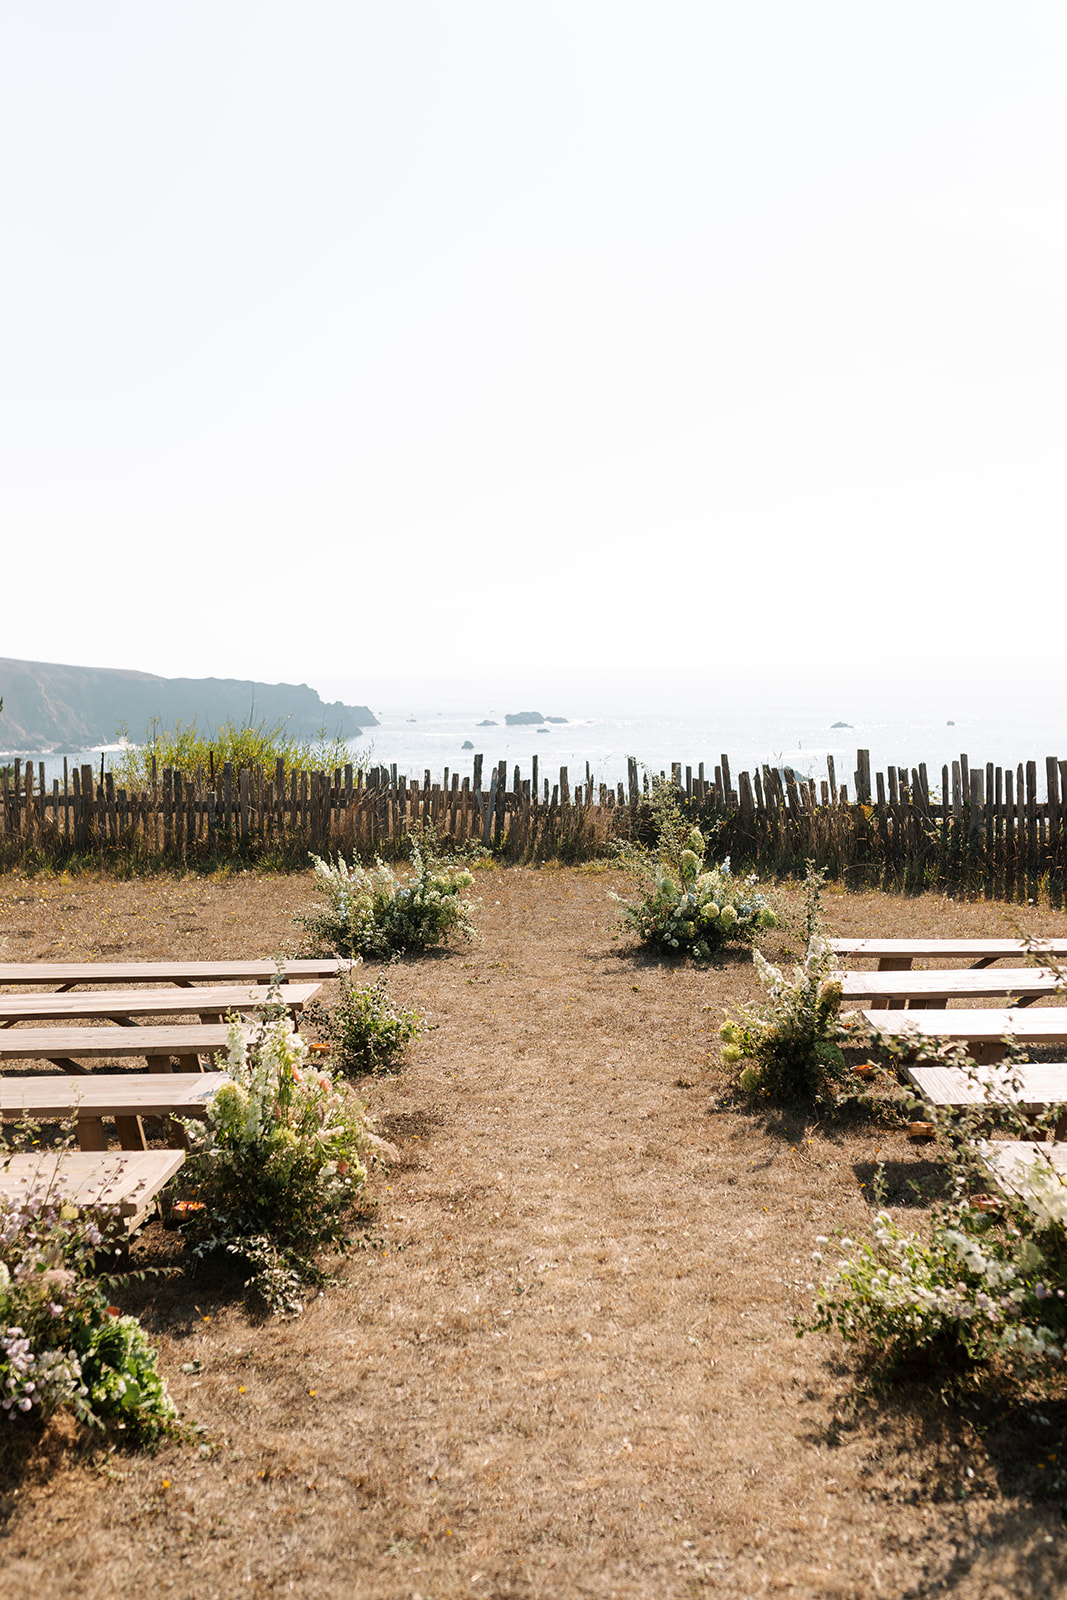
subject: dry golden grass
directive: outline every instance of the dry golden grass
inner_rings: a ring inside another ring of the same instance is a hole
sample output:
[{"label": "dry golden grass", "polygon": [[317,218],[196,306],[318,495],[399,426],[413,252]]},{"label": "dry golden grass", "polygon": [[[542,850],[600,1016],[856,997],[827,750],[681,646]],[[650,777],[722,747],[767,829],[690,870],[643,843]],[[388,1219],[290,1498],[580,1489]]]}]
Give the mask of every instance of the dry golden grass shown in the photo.
[{"label": "dry golden grass", "polygon": [[[128,1294],[162,1347],[161,1365],[188,1422],[205,1425],[214,1453],[183,1447],[93,1460],[57,1426],[0,1500],[0,1592],[6,1600],[133,1595],[213,1596],[500,1597],[753,1595],[1034,1597],[1067,1590],[1060,1504],[1041,1497],[1038,1452],[1057,1431],[1020,1414],[981,1436],[966,1418],[905,1393],[851,1416],[842,1407],[849,1375],[833,1340],[794,1337],[791,1315],[806,1304],[814,1234],[862,1227],[875,1162],[889,1160],[896,1193],[934,1169],[894,1131],[866,1124],[828,1128],[716,1110],[720,1010],[754,991],[750,960],[741,953],[710,969],[672,968],[624,946],[608,890],[626,885],[613,871],[486,869],[478,874],[482,944],[405,962],[390,981],[395,994],[435,1022],[401,1075],[371,1085],[367,1096],[403,1160],[375,1181],[379,1248],[359,1252],[341,1268],[341,1281],[294,1323],[253,1323],[225,1284],[177,1279]],[[294,938],[290,916],[314,895],[310,877],[239,876],[225,881],[80,882],[0,879],[0,929],[9,959],[272,954]],[[934,933],[1063,932],[1056,918],[1033,908],[829,893],[826,920],[837,933]],[[174,1238],[151,1228],[139,1250],[145,1260],[166,1260]]]}]

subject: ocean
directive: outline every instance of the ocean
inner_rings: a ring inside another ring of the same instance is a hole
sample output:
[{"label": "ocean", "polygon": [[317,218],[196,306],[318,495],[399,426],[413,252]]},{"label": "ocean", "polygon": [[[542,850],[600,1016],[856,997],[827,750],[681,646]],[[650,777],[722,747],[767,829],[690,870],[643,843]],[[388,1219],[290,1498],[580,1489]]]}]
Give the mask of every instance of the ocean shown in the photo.
[{"label": "ocean", "polygon": [[[829,714],[759,709],[730,712],[622,715],[568,707],[566,720],[538,726],[505,726],[504,713],[410,708],[376,711],[380,725],[352,744],[354,754],[421,779],[427,769],[438,782],[445,772],[470,775],[475,753],[484,755],[484,773],[502,759],[528,777],[536,753],[541,777],[556,783],[560,766],[567,766],[571,783],[585,781],[587,764],[595,782],[625,782],[630,755],[651,772],[669,771],[673,761],[696,770],[702,761],[709,779],[724,752],[734,774],[766,764],[792,766],[801,776],[826,777],[826,755],[833,755],[838,780],[852,787],[857,748],[870,750],[872,771],[884,771],[888,765],[911,768],[926,762],[931,786],[939,786],[942,767],[965,753],[973,766],[998,765],[1014,769],[1020,761],[1036,760],[1041,793],[1044,789],[1045,756],[1067,756],[1067,733],[1059,729],[1059,717],[1040,707],[1029,718],[994,714],[947,719],[931,716],[928,720],[885,717],[833,728]],[[63,755],[33,753],[34,762],[44,760],[46,781],[62,777]],[[89,762],[99,772],[102,747],[67,754],[69,767]],[[105,769],[119,747],[105,747]]]}]

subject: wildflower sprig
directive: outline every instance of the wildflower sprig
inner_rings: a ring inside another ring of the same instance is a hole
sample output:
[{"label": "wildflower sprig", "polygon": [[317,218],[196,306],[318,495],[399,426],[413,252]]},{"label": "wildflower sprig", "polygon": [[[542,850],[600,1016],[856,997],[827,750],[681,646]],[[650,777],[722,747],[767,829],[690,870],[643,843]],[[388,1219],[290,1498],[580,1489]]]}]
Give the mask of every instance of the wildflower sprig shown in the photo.
[{"label": "wildflower sprig", "polygon": [[353,976],[343,973],[338,977],[338,1001],[332,1008],[314,999],[303,1011],[304,1025],[312,1025],[329,1045],[331,1058],[342,1075],[353,1076],[398,1068],[408,1044],[419,1037],[424,1025],[417,1012],[402,1007],[389,994],[384,969],[371,984],[360,985]]}]

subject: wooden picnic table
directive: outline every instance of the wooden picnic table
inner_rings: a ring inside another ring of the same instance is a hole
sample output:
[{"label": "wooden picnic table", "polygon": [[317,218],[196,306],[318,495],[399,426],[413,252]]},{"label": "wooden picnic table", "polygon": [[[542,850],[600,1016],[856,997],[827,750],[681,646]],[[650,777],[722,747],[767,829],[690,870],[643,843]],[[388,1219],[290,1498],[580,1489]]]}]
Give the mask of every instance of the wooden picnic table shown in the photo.
[{"label": "wooden picnic table", "polygon": [[106,1150],[102,1118],[114,1118],[121,1146],[134,1150],[147,1148],[142,1118],[203,1117],[211,1097],[230,1077],[223,1071],[208,1072],[99,1074],[73,1079],[64,1073],[0,1078],[0,1118],[5,1120],[60,1121],[76,1119],[78,1142],[82,1150]]},{"label": "wooden picnic table", "polygon": [[118,1152],[46,1151],[0,1155],[0,1195],[17,1203],[38,1192],[61,1195],[64,1203],[75,1205],[79,1210],[116,1207],[122,1224],[131,1231],[144,1219],[157,1193],[181,1166],[186,1156],[183,1150],[123,1151]]},{"label": "wooden picnic table", "polygon": [[[267,1004],[271,996],[264,986],[246,983],[223,986],[123,990],[111,989],[77,992],[0,994],[0,1029],[7,1029],[17,1022],[74,1019],[106,1019],[128,1026],[133,1017],[197,1014],[201,1022],[218,1022],[231,1012],[240,1013]],[[272,995],[294,1015],[322,988],[320,982],[280,985]]]},{"label": "wooden picnic table", "polygon": [[152,1071],[170,1071],[170,1058],[177,1058],[181,1071],[194,1072],[200,1071],[200,1054],[226,1050],[229,1025],[222,1023],[160,1026],[40,1027],[0,1030],[0,1065],[14,1061],[46,1060],[68,1072],[80,1073],[88,1070],[75,1057],[83,1061],[138,1057],[145,1059]]},{"label": "wooden picnic table", "polygon": [[1004,939],[907,939],[835,938],[828,941],[831,951],[841,958],[872,958],[877,960],[879,971],[908,970],[915,958],[948,959],[969,959],[975,968],[985,968],[998,959],[1010,958],[1017,960],[1028,955],[1067,958],[1067,939],[1034,940]]},{"label": "wooden picnic table", "polygon": [[0,963],[0,985],[35,986],[55,983],[60,993],[85,984],[169,983],[186,986],[201,983],[248,983],[269,984],[281,967],[284,978],[323,981],[351,971],[353,963],[345,958],[301,959],[275,961],[260,959],[205,961],[94,962],[85,963],[19,962]]},{"label": "wooden picnic table", "polygon": [[1051,969],[1037,967],[975,968],[881,971],[845,971],[832,973],[830,978],[840,983],[843,999],[874,1002],[873,1008],[890,1008],[894,1002],[914,1010],[945,1006],[950,999],[1016,999],[1020,1007],[1031,1005],[1039,998],[1054,994],[1063,986],[1063,978]]},{"label": "wooden picnic table", "polygon": [[1041,1008],[926,1010],[864,1010],[860,1013],[877,1033],[925,1038],[940,1038],[973,1047],[972,1052],[979,1061],[994,1062],[1004,1055],[1006,1037],[1025,1047],[1067,1043],[1067,1007],[1047,1007]]}]

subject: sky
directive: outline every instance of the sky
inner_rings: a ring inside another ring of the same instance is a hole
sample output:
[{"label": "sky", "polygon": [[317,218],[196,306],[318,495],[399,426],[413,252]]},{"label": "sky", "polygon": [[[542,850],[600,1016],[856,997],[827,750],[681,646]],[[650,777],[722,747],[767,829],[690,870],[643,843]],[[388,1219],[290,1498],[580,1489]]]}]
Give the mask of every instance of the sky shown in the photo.
[{"label": "sky", "polygon": [[406,0],[45,3],[0,5],[0,500],[0,656],[313,685],[325,698],[365,704],[664,707],[804,697],[829,684],[890,704],[952,686],[975,697],[1058,696],[1067,408],[1067,10],[1060,1],[699,0]]}]

